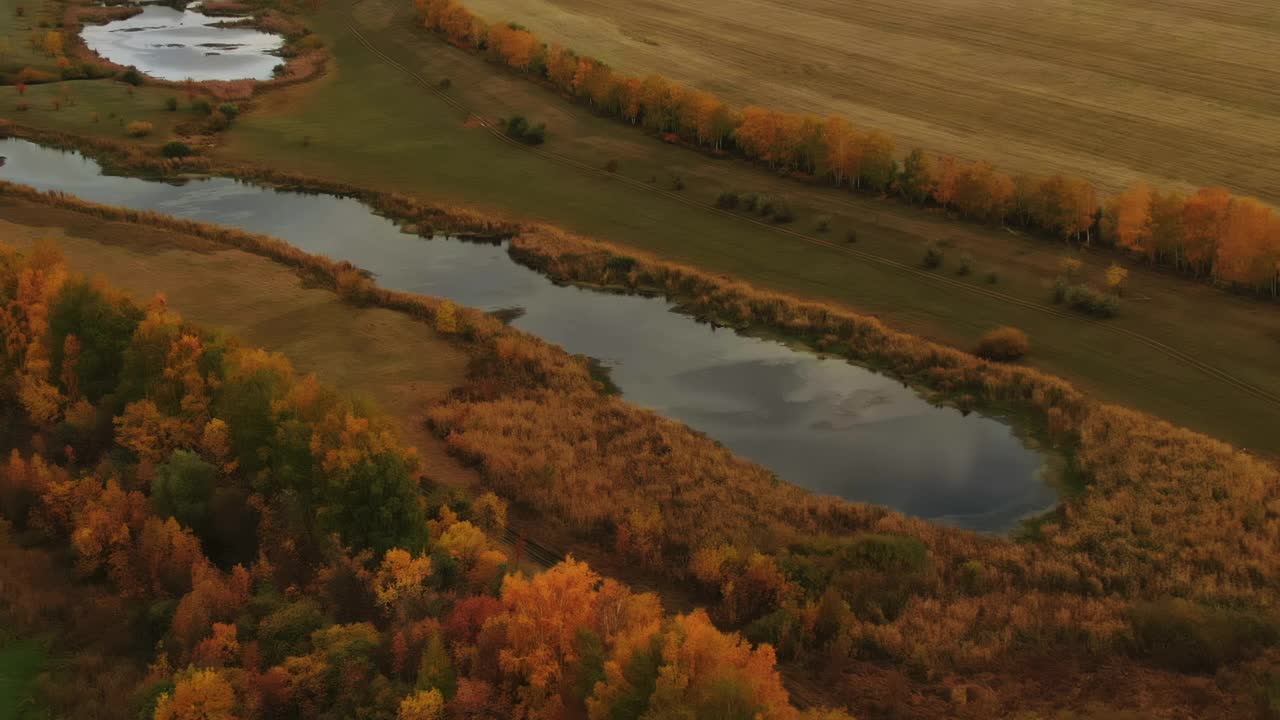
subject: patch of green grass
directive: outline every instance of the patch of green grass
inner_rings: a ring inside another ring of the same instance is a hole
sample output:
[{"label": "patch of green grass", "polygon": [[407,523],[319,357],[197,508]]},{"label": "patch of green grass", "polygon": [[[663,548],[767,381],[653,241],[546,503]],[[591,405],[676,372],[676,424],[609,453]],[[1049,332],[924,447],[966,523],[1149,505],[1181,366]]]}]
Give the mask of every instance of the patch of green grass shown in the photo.
[{"label": "patch of green grass", "polygon": [[[57,69],[54,58],[35,48],[30,41],[32,34],[61,29],[62,5],[54,0],[0,0],[0,72],[8,73],[15,72],[25,67],[56,73]],[[23,14],[18,15],[20,6]]]},{"label": "patch of green grass", "polygon": [[[130,122],[140,120],[152,123],[154,130],[143,142],[160,144],[172,137],[176,124],[197,118],[194,113],[185,109],[170,113],[165,107],[165,101],[176,94],[174,90],[156,87],[136,87],[109,79],[60,82],[29,86],[21,97],[15,87],[0,87],[0,115],[23,124],[79,135],[123,140],[128,139],[125,128]],[[16,110],[17,104],[25,100],[30,106],[25,112]],[[55,110],[55,102],[61,106]]]},{"label": "patch of green grass", "polygon": [[0,638],[0,720],[16,720],[25,716],[25,710],[30,709],[34,703],[32,683],[47,661],[47,651],[39,641]]}]

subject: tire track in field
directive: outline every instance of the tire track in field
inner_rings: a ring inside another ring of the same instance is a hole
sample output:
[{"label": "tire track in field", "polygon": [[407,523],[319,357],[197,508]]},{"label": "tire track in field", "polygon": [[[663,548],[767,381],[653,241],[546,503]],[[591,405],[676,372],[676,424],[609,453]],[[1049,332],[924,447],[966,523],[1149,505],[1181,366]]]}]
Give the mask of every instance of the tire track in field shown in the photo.
[{"label": "tire track in field", "polygon": [[473,112],[459,100],[447,94],[416,72],[400,63],[374,45],[351,21],[345,26],[359,42],[383,63],[407,75],[497,139],[510,146],[576,169],[639,189],[701,210],[748,223],[859,259],[878,264],[947,288],[956,289],[1014,306],[1074,322],[1088,324],[1139,342],[1246,394],[1280,407],[1280,396],[1158,340],[1129,329],[1082,317],[1046,304],[1028,300],[926,271],[917,267],[784,227],[708,205],[679,194],[560,155],[512,139],[488,120]]}]

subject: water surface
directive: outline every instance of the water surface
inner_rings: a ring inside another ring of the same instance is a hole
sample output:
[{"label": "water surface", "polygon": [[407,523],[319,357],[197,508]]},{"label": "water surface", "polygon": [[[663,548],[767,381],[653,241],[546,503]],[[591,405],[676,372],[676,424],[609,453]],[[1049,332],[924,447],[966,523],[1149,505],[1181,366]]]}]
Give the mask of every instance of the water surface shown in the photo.
[{"label": "water surface", "polygon": [[150,76],[170,81],[203,80],[271,79],[274,67],[284,61],[274,54],[283,44],[283,37],[247,28],[214,27],[217,23],[234,21],[236,18],[212,17],[190,10],[178,10],[164,5],[145,5],[141,14],[101,25],[86,25],[81,34],[87,46],[104,58],[124,66],[132,66]]},{"label": "water surface", "polygon": [[681,421],[774,471],[780,478],[820,493],[889,506],[910,514],[978,530],[1003,531],[1054,503],[1057,495],[1045,480],[1046,457],[1022,443],[1009,426],[995,419],[932,405],[897,381],[838,359],[824,359],[774,341],[715,329],[674,311],[665,299],[623,296],[558,285],[510,259],[504,246],[408,235],[355,200],[277,191],[218,177],[177,185],[101,175],[96,162],[13,139],[0,142],[0,154],[7,156],[0,177],[46,189],[62,190],[94,201],[157,211],[278,236],[310,252],[348,260],[375,273],[384,287],[451,298],[462,304],[491,310],[518,307],[526,311],[512,324],[570,350],[599,359],[630,401]]}]

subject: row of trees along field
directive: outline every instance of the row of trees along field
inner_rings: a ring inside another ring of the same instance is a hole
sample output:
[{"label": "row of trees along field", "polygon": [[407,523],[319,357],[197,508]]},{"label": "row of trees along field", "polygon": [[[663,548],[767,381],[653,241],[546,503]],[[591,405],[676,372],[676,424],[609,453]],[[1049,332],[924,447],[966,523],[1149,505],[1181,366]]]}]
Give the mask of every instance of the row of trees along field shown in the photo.
[{"label": "row of trees along field", "polygon": [[860,129],[838,115],[825,118],[752,106],[739,111],[709,92],[687,88],[656,74],[642,78],[615,71],[602,61],[556,45],[547,46],[528,30],[509,22],[488,24],[454,0],[414,0],[423,24],[462,47],[472,49],[583,101],[597,111],[660,134],[717,152],[732,152],[782,172],[821,179],[835,186],[896,194],[911,202],[934,204],[980,222],[1015,224],[1086,245],[1098,241],[1192,276],[1253,293],[1275,296],[1280,292],[1280,215],[1252,198],[1237,198],[1221,188],[1204,188],[1190,195],[1155,190],[1141,183],[1116,196],[1103,199],[1088,180],[1062,176],[1038,177],[1005,174],[984,161],[968,162],[949,156],[933,157],[917,149],[899,163],[894,140],[882,131]]},{"label": "row of trees along field", "polygon": [[[0,471],[0,618],[7,634],[49,638],[52,658],[31,692],[51,716],[224,720],[291,718],[434,720],[445,718],[729,718],[798,719],[774,667],[774,649],[719,632],[703,612],[665,617],[654,594],[637,594],[570,559],[534,577],[524,576],[488,533],[504,525],[507,505],[490,493],[473,501],[422,487],[415,452],[400,445],[385,419],[344,399],[309,376],[298,376],[285,359],[202,331],[179,319],[159,298],[143,309],[104,286],[71,275],[50,246],[22,255],[0,244],[0,447],[9,453]],[[803,717],[840,718],[842,713],[818,711]]]}]

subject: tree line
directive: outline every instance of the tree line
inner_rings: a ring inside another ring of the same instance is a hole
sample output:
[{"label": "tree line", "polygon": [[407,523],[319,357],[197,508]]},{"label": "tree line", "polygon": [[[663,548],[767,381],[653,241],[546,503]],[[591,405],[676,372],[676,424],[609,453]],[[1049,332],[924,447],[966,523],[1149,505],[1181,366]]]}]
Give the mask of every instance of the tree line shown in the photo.
[{"label": "tree line", "polygon": [[1173,191],[1157,191],[1140,182],[1115,197],[1102,198],[1092,183],[1079,177],[1010,175],[984,161],[968,162],[949,155],[935,157],[915,148],[900,161],[894,139],[880,130],[859,128],[841,116],[822,117],[751,106],[736,110],[711,92],[689,88],[656,74],[641,78],[616,71],[600,60],[555,44],[548,45],[527,29],[510,22],[487,23],[456,0],[414,0],[422,24],[461,47],[470,49],[588,104],[594,111],[716,153],[729,152],[781,172],[819,179],[835,187],[896,195],[909,202],[936,205],[978,222],[1013,224],[1084,245],[1101,243],[1202,280],[1273,297],[1280,295],[1280,215],[1253,198],[1235,197],[1222,188],[1203,188],[1189,195]]},{"label": "tree line", "polygon": [[128,716],[159,719],[358,718],[390,720],[721,717],[789,720],[848,717],[832,710],[802,714],[789,704],[769,648],[717,630],[704,611],[667,616],[654,593],[637,593],[571,559],[530,577],[491,535],[505,525],[506,503],[491,493],[473,499],[430,486],[414,450],[401,445],[386,418],[295,372],[285,358],[204,331],[184,321],[159,298],[142,307],[106,286],[70,274],[51,245],[21,254],[0,243],[0,449],[9,451],[0,473],[0,614],[7,631],[50,638],[58,660],[35,681],[41,708],[59,717]]}]

